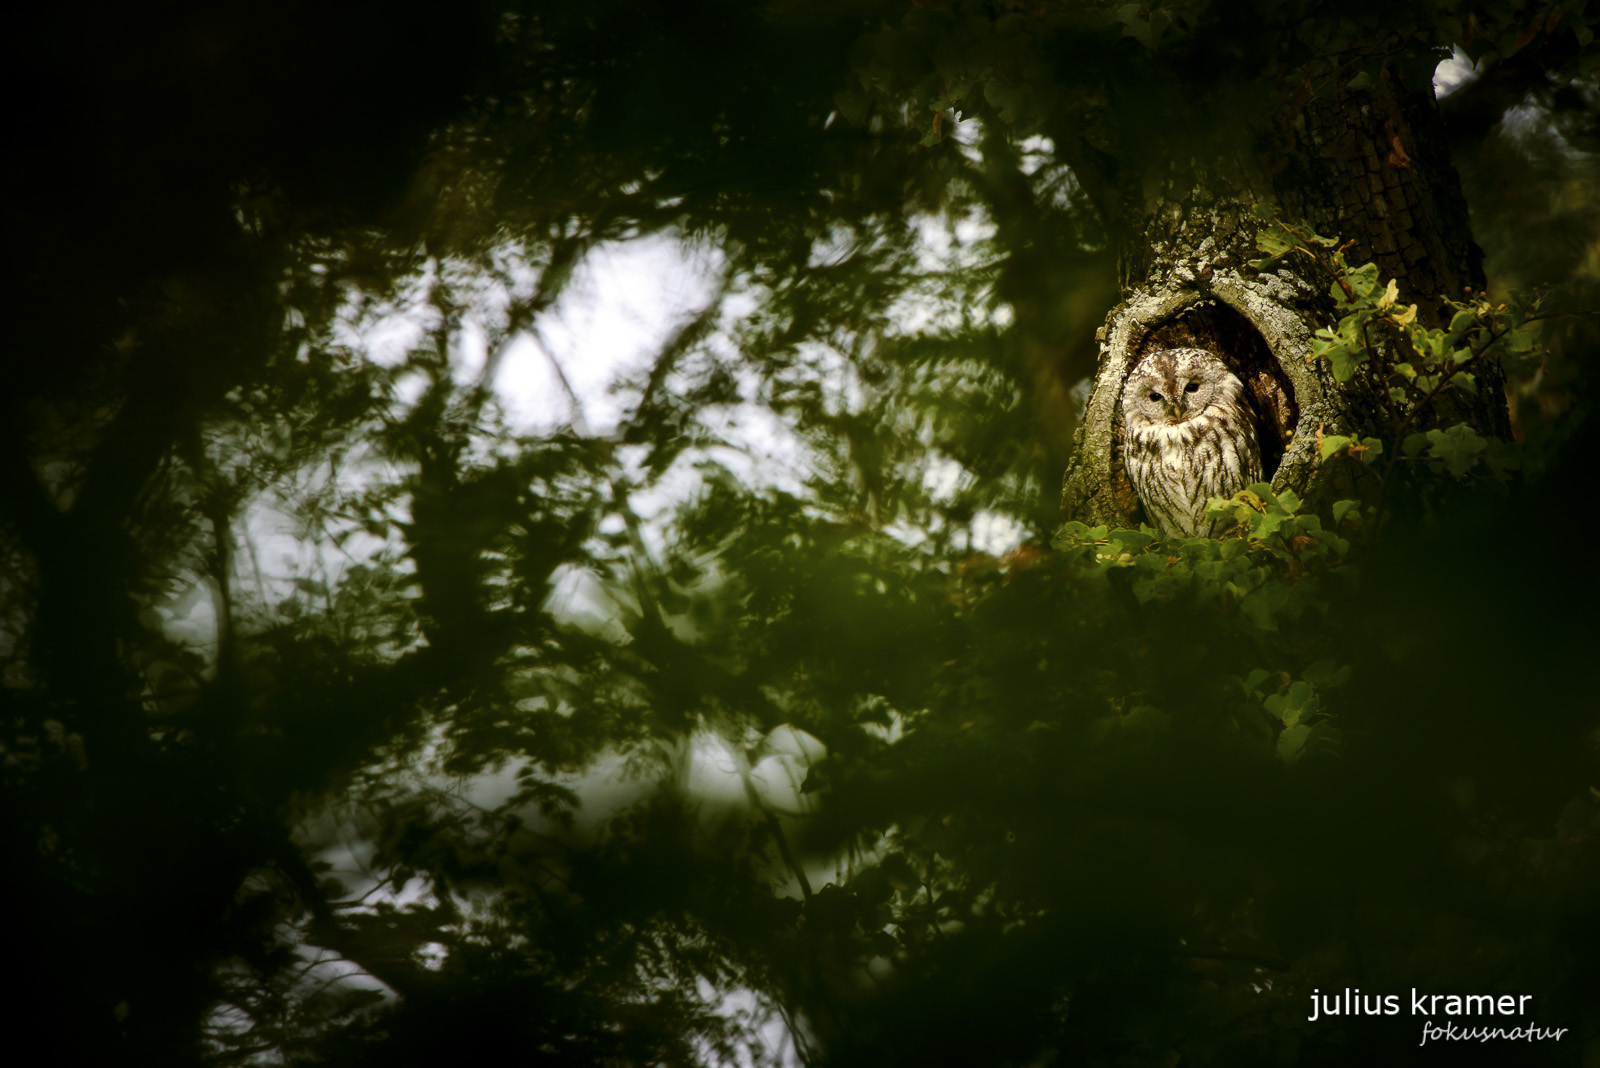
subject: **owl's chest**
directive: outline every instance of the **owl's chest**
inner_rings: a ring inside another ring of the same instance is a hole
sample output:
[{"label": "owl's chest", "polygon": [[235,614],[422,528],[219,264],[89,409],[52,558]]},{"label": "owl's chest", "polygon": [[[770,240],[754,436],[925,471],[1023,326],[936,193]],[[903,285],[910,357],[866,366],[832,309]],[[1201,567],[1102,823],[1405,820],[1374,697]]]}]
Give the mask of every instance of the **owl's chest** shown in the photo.
[{"label": "owl's chest", "polygon": [[1133,441],[1161,449],[1170,448],[1186,449],[1194,446],[1203,435],[1205,424],[1198,418],[1192,418],[1181,422],[1173,423],[1150,422],[1130,429],[1127,436]]}]

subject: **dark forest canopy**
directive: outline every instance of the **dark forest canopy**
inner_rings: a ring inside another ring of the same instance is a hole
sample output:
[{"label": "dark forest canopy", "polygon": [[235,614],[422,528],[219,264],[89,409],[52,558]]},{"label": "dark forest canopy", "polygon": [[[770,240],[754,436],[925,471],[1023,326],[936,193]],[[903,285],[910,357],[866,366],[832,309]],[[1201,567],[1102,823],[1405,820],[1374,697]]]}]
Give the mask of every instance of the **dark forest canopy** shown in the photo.
[{"label": "dark forest canopy", "polygon": [[[554,1065],[1196,1065],[1404,1063],[1423,1022],[1405,1014],[1309,1019],[1313,991],[1532,996],[1527,1022],[1569,1030],[1560,1041],[1447,1049],[1448,1063],[1581,1063],[1600,1044],[1600,781],[1583,524],[1600,280],[1600,101],[1592,3],[665,3],[98,7],[28,13],[5,44],[16,113],[5,216],[17,299],[0,421],[0,821],[17,1033],[45,1044],[27,1064],[469,1063],[495,1055]],[[1234,312],[1224,283],[1276,293],[1307,347],[1268,467],[1301,479],[1233,501],[1237,536],[1160,539],[1112,484],[1083,479],[1098,391],[1136,343],[1255,344],[1265,381],[1284,351]],[[1176,278],[1198,297],[1125,344],[1130,310]],[[1349,424],[1313,420],[1309,382]]]}]

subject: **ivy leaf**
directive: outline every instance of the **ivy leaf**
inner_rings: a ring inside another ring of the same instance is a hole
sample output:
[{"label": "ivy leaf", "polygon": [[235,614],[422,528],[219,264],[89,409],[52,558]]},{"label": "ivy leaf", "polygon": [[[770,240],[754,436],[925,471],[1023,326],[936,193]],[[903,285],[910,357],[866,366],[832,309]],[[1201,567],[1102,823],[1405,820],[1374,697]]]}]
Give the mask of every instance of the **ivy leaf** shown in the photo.
[{"label": "ivy leaf", "polygon": [[[1258,233],[1256,243],[1257,249],[1267,254],[1264,258],[1249,261],[1251,266],[1259,270],[1265,269],[1280,260],[1297,246],[1283,230],[1274,227],[1264,229]],[[1257,212],[1261,211],[1266,206],[1257,204]],[[1266,208],[1269,213],[1272,209]]]},{"label": "ivy leaf", "polygon": [[1346,277],[1356,295],[1360,299],[1369,298],[1378,285],[1378,265],[1374,262],[1369,262],[1348,272]]},{"label": "ivy leaf", "polygon": [[1308,665],[1302,673],[1303,677],[1320,691],[1334,689],[1346,683],[1353,672],[1350,665],[1339,665],[1327,658]]},{"label": "ivy leaf", "polygon": [[1308,722],[1321,710],[1313,685],[1307,681],[1301,680],[1293,683],[1287,692],[1267,696],[1263,702],[1263,708],[1287,727],[1292,728]]},{"label": "ivy leaf", "polygon": [[1284,730],[1279,736],[1277,744],[1277,754],[1285,763],[1292,764],[1299,760],[1303,755],[1311,733],[1311,726],[1301,724]]},{"label": "ivy leaf", "polygon": [[1090,535],[1090,528],[1078,521],[1069,521],[1062,526],[1052,538],[1051,543],[1052,547],[1059,550],[1076,548],[1087,542],[1094,540]]},{"label": "ivy leaf", "polygon": [[1342,383],[1347,381],[1352,377],[1359,366],[1366,361],[1366,353],[1362,350],[1352,350],[1348,348],[1336,348],[1329,351],[1327,355],[1336,380]]},{"label": "ivy leaf", "polygon": [[1291,590],[1282,580],[1270,580],[1257,587],[1242,599],[1239,605],[1241,614],[1259,629],[1265,631],[1276,631],[1278,627],[1276,617],[1289,603]]},{"label": "ivy leaf", "polygon": [[1449,473],[1457,477],[1463,477],[1476,462],[1478,455],[1487,448],[1487,442],[1470,427],[1464,424],[1459,424],[1444,430],[1429,430],[1426,435],[1430,448],[1430,455],[1442,461]]},{"label": "ivy leaf", "polygon": [[1484,454],[1484,459],[1494,477],[1502,481],[1506,480],[1510,472],[1521,468],[1521,447],[1515,442],[1509,442],[1494,438],[1487,438],[1486,442],[1488,446]]},{"label": "ivy leaf", "polygon": [[1259,668],[1251,671],[1241,682],[1244,692],[1248,694],[1256,691],[1262,683],[1272,676],[1272,672]]},{"label": "ivy leaf", "polygon": [[1155,535],[1146,531],[1116,530],[1110,534],[1111,543],[1119,552],[1139,553],[1158,539]]}]

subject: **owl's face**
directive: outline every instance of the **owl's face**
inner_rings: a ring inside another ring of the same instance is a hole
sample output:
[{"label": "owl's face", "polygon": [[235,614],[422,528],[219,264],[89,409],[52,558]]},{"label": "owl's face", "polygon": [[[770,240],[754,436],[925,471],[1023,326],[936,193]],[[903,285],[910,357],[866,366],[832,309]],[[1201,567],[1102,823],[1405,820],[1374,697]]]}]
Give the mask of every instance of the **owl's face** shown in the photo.
[{"label": "owl's face", "polygon": [[1122,398],[1124,464],[1148,519],[1166,536],[1214,536],[1226,522],[1206,515],[1207,502],[1214,497],[1227,497],[1263,479],[1254,419],[1245,400],[1243,384],[1216,355],[1199,349],[1183,348],[1151,352],[1135,367],[1126,382]]},{"label": "owl's face", "polygon": [[1167,349],[1148,354],[1134,369],[1125,385],[1122,398],[1123,419],[1129,428],[1178,428],[1209,412],[1217,415],[1222,407],[1235,404],[1242,388],[1241,383],[1215,355],[1199,349]]}]

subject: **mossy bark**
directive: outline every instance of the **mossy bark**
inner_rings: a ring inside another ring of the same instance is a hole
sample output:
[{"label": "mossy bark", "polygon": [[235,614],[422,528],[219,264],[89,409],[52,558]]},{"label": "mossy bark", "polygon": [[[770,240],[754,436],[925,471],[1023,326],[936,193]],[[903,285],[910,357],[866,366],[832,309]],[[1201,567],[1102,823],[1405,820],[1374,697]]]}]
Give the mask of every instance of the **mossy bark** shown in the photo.
[{"label": "mossy bark", "polygon": [[[1328,267],[1297,252],[1257,270],[1257,236],[1270,223],[1255,212],[1264,203],[1284,221],[1350,242],[1348,263],[1376,262],[1382,279],[1397,278],[1402,302],[1417,303],[1420,321],[1433,326],[1449,319],[1445,298],[1460,299],[1483,286],[1480,255],[1472,241],[1458,179],[1442,146],[1431,85],[1406,87],[1388,71],[1372,87],[1285,94],[1265,152],[1234,142],[1214,159],[1165,159],[1120,182],[1121,211],[1115,221],[1123,296],[1101,327],[1098,371],[1079,427],[1062,494],[1065,517],[1095,524],[1134,526],[1145,518],[1122,463],[1119,398],[1128,373],[1146,352],[1185,344],[1214,350],[1244,381],[1256,410],[1265,472],[1275,490],[1324,501],[1371,492],[1357,461],[1319,462],[1318,437],[1335,434],[1384,437],[1394,429],[1384,395],[1397,339],[1381,339],[1378,357],[1350,382],[1338,383],[1310,347],[1315,331],[1338,320]],[[1411,430],[1465,421],[1487,433],[1506,433],[1506,406],[1498,377],[1486,373],[1480,400],[1449,398],[1411,420]]]}]

